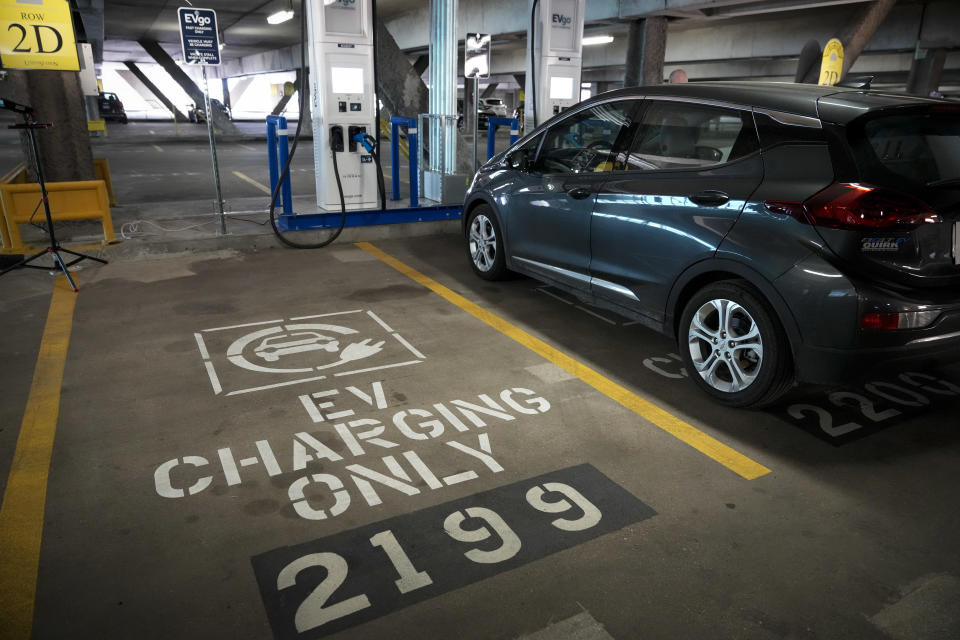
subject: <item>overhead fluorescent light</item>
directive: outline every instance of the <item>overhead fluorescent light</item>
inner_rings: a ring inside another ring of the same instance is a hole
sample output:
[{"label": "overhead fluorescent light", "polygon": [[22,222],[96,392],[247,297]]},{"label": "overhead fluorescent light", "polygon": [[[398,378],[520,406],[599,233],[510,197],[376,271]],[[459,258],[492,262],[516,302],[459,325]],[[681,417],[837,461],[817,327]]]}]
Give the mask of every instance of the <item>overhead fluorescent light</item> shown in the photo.
[{"label": "overhead fluorescent light", "polygon": [[294,12],[291,10],[282,10],[267,16],[267,22],[272,25],[279,24],[283,23],[290,20],[294,17]]},{"label": "overhead fluorescent light", "polygon": [[600,35],[598,36],[594,36],[584,37],[582,40],[582,45],[585,46],[613,43],[614,37],[609,35]]}]

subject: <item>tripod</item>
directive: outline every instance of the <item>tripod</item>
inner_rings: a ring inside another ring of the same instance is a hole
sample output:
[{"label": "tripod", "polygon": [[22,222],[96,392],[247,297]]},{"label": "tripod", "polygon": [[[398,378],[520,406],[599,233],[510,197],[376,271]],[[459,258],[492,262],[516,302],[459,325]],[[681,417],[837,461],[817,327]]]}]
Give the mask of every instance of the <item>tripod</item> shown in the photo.
[{"label": "tripod", "polygon": [[[37,123],[33,117],[33,110],[28,107],[14,109],[22,115],[24,120],[22,124],[8,125],[9,129],[25,129],[33,151],[36,172],[41,192],[49,240],[49,246],[42,251],[24,258],[19,262],[0,271],[0,276],[19,268],[28,268],[46,270],[51,268],[30,263],[45,255],[51,255],[54,262],[52,268],[59,268],[66,277],[72,289],[76,292],[78,288],[68,269],[71,266],[85,259],[89,259],[107,265],[107,260],[66,249],[59,245],[55,234],[39,151],[34,132],[37,129],[49,128],[53,124],[45,123]],[[64,261],[61,252],[75,257],[68,262]],[[4,103],[4,108],[10,108]]]}]

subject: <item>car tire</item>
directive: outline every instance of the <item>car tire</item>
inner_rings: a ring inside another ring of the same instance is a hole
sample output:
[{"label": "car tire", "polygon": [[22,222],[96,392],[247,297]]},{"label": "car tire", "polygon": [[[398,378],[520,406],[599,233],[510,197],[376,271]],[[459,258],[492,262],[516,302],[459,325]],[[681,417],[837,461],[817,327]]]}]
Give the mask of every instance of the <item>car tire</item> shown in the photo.
[{"label": "car tire", "polygon": [[490,207],[486,205],[479,205],[470,212],[467,224],[467,251],[470,264],[475,274],[481,278],[492,281],[504,279],[510,274],[506,267],[502,234],[497,220]]},{"label": "car tire", "polygon": [[696,292],[684,307],[678,331],[678,345],[690,379],[703,391],[718,403],[733,407],[762,407],[773,403],[791,387],[794,381],[792,359],[788,341],[776,313],[760,292],[743,280],[729,280],[713,283]]}]

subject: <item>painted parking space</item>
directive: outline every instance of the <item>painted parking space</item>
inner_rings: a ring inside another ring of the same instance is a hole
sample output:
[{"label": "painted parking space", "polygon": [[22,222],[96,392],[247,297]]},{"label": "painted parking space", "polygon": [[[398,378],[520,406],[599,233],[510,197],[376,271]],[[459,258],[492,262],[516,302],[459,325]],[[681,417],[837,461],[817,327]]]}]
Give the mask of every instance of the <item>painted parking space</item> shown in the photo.
[{"label": "painted parking space", "polygon": [[[195,261],[162,277],[163,260],[153,265],[146,285],[133,274],[104,270],[85,287],[77,308],[50,476],[33,636],[182,637],[410,637],[517,638],[584,615],[603,637],[699,637],[761,627],[774,618],[783,627],[872,638],[871,618],[909,579],[955,570],[957,555],[938,542],[945,519],[929,519],[930,510],[950,502],[946,485],[958,453],[950,429],[923,421],[955,411],[958,402],[930,391],[952,389],[932,379],[911,377],[931,405],[884,430],[835,447],[791,423],[781,410],[747,414],[719,409],[696,397],[670,360],[675,347],[639,327],[608,323],[540,292],[529,279],[494,285],[473,279],[455,237],[441,237],[376,245],[447,288],[773,470],[754,480],[744,479],[534,352],[358,248],[346,245],[323,252],[271,252]],[[908,467],[926,497],[917,502],[909,489],[891,492],[887,474],[858,475],[848,460],[868,461],[879,453],[901,474]],[[824,586],[845,566],[871,566],[855,580],[844,580],[843,607]],[[758,587],[770,581],[789,582],[775,593]],[[647,361],[681,378],[666,377],[645,365]],[[904,532],[900,518],[924,522]],[[816,487],[817,501],[798,499]],[[923,562],[936,547],[939,563]]]}]

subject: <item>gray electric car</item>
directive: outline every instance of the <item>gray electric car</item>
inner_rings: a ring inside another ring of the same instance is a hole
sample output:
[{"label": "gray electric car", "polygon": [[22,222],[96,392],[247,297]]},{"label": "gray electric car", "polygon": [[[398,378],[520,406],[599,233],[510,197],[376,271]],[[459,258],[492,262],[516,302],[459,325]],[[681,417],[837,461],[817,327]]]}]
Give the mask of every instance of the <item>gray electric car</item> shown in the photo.
[{"label": "gray electric car", "polygon": [[960,104],[857,89],[773,83],[724,82],[640,87],[601,94],[550,120],[480,168],[466,197],[463,221],[470,262],[477,276],[494,281],[512,271],[524,273],[676,338],[691,379],[717,401],[734,407],[770,404],[796,382],[838,383],[869,367],[893,361],[921,366],[930,361],[955,362],[960,354],[960,275],[957,221],[960,216]]}]

